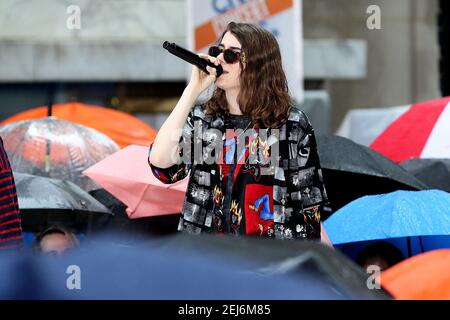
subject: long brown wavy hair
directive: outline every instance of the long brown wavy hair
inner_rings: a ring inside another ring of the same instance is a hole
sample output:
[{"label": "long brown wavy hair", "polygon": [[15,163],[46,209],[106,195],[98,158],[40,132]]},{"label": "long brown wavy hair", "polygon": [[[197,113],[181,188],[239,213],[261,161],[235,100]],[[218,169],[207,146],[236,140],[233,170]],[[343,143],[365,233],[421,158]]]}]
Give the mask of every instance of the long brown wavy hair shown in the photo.
[{"label": "long brown wavy hair", "polygon": [[[281,55],[278,43],[274,36],[268,31],[262,28],[252,24],[231,22],[219,38],[218,45],[221,42],[226,32],[232,33],[238,40],[242,46],[241,51],[246,59],[240,59],[241,70],[240,79],[240,90],[238,98],[238,103],[243,114],[248,115],[251,119],[254,127],[278,128],[287,121],[289,109],[293,104],[290,96],[286,77],[282,65]],[[205,104],[207,114],[213,114],[218,113],[225,117],[229,114],[228,105],[224,90],[216,87],[212,97]]]}]

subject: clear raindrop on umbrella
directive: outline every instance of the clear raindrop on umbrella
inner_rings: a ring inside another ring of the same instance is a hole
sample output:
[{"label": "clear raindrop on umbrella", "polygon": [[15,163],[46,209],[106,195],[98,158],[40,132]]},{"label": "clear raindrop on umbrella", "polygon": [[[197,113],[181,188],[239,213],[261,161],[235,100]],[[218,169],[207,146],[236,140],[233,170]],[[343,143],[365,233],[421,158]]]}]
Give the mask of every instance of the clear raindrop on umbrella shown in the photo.
[{"label": "clear raindrop on umbrella", "polygon": [[338,210],[324,223],[328,235],[333,244],[338,247],[347,246],[343,251],[351,249],[352,245],[367,241],[380,240],[386,240],[397,246],[402,252],[404,256],[410,256],[439,248],[450,248],[450,217],[449,213],[450,203],[450,194],[440,190],[406,191],[400,190],[391,193],[361,197]]},{"label": "clear raindrop on umbrella", "polygon": [[94,182],[82,174],[83,171],[99,161],[119,150],[118,145],[107,136],[93,129],[52,117],[18,122],[0,128],[0,132],[13,170],[19,172],[71,181],[87,191],[99,188]]},{"label": "clear raindrop on umbrella", "polygon": [[22,221],[23,231],[38,232],[54,224],[61,224],[79,231],[87,231],[88,228],[106,223],[111,216],[111,211],[88,193],[80,188],[72,182],[15,172],[14,175]]}]

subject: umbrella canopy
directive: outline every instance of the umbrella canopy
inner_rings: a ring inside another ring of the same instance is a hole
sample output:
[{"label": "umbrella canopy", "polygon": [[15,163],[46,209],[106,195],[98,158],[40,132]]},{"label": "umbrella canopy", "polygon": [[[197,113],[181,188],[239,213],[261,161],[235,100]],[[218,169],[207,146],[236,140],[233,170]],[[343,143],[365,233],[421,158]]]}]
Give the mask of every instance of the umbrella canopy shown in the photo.
[{"label": "umbrella canopy", "polygon": [[446,97],[439,99],[433,100],[415,104],[398,118],[390,125],[375,139],[371,145],[372,148],[396,162],[401,162],[413,158],[450,158],[450,143],[448,138],[450,135],[450,97]]},{"label": "umbrella canopy", "polygon": [[450,192],[450,159],[413,159],[402,162],[400,165],[406,170],[433,189],[440,189],[445,191]]},{"label": "umbrella canopy", "polygon": [[326,283],[328,287],[336,292],[342,299],[387,299],[391,298],[382,290],[369,290],[367,286],[368,274],[339,252],[319,242],[307,241],[289,241],[250,237],[241,238],[237,243],[233,236],[220,237],[204,235],[204,238],[195,236],[188,237],[184,236],[173,237],[170,245],[181,250],[189,249],[199,251],[202,255],[219,256],[224,256],[230,259],[245,259],[255,264],[254,270],[263,275],[291,274],[303,275],[308,274],[311,279],[322,279],[318,282]]},{"label": "umbrella canopy", "polygon": [[148,147],[132,145],[121,150],[103,160],[84,171],[84,174],[89,177],[121,201],[128,206],[127,212],[130,218],[137,218],[177,213],[181,212],[182,204],[184,199],[187,186],[187,178],[174,184],[164,184],[157,179],[152,173],[148,164]]},{"label": "umbrella canopy", "polygon": [[450,250],[446,249],[442,249],[429,252],[413,257],[402,262],[387,270],[381,274],[380,281],[383,287],[391,293],[396,299],[413,300],[436,300],[441,299],[450,300]]},{"label": "umbrella canopy", "polygon": [[[408,246],[406,255],[410,256],[414,253],[412,250],[411,237],[419,237],[419,245],[423,243],[422,236],[447,236],[440,239],[444,241],[441,246],[450,246],[450,200],[450,193],[438,190],[425,190],[423,191],[398,191],[387,194],[367,196],[357,199],[334,213],[324,224],[326,230],[333,245],[339,245],[363,241],[393,239],[404,239]],[[421,248],[422,253],[426,248]]]},{"label": "umbrella canopy", "polygon": [[[428,188],[423,183],[398,165],[377,152],[365,146],[356,143],[346,138],[336,136],[322,135],[317,135],[318,150],[326,188],[331,207],[333,211],[337,210],[352,201],[363,196],[377,194],[386,193],[398,190],[420,190]],[[329,218],[324,216],[323,219]]]},{"label": "umbrella canopy", "polygon": [[103,231],[110,231],[120,233],[124,233],[137,235],[138,234],[143,237],[147,237],[150,235],[155,235],[159,236],[172,234],[176,233],[180,217],[180,216],[176,214],[153,216],[130,220],[126,212],[127,206],[103,188],[101,189],[93,190],[88,193],[113,212],[113,216],[108,221],[102,228]]},{"label": "umbrella canopy", "polygon": [[85,190],[99,188],[91,180],[82,175],[82,171],[120,149],[116,143],[103,134],[93,129],[84,126],[50,117],[41,119],[25,121],[10,124],[0,128],[0,132],[13,170],[19,172],[71,181]]},{"label": "umbrella canopy", "polygon": [[[73,102],[70,103],[58,104],[52,106],[52,115],[60,119],[80,124],[98,130],[112,139],[122,148],[131,144],[144,145],[148,146],[153,141],[156,136],[156,131],[144,122],[133,116],[123,112],[103,107]],[[28,120],[47,117],[48,112],[46,106],[28,110],[17,114],[1,122],[0,125],[4,125],[24,120]]]},{"label": "umbrella canopy", "polygon": [[24,231],[38,232],[53,224],[63,224],[78,229],[87,227],[89,223],[103,219],[109,219],[110,211],[88,193],[69,181],[65,181],[15,172],[14,174],[22,223]]},{"label": "umbrella canopy", "polygon": [[[336,210],[355,199],[366,194],[376,194],[400,189],[415,190],[426,188],[426,186],[399,166],[376,152],[367,147],[357,144],[348,139],[335,136],[318,136],[318,146],[324,178],[332,208]],[[141,146],[129,146],[83,172],[128,206],[130,217],[141,217],[145,216],[180,212],[187,185],[187,179],[172,185],[164,185],[152,175],[147,163],[148,149]],[[164,194],[169,195],[171,200],[166,204]],[[347,182],[343,188],[342,181]]]},{"label": "umbrella canopy", "polygon": [[402,106],[360,109],[352,109],[347,112],[339,127],[336,131],[336,135],[348,138],[357,143],[367,146],[369,146],[377,136],[387,128],[392,122],[409,109],[411,105],[406,105]]},{"label": "umbrella canopy", "polygon": [[[193,236],[181,235],[143,241],[134,245],[125,246],[120,243],[124,240],[114,234],[109,238],[95,239],[81,250],[56,259],[40,259],[23,255],[4,257],[0,256],[0,299],[116,299],[231,300],[356,299],[391,299],[384,290],[369,290],[366,285],[367,275],[358,267],[337,252],[318,243],[304,242],[282,242],[275,240],[252,239],[246,238],[238,241],[234,238],[202,235]],[[66,272],[69,265],[78,267],[81,272],[81,290],[68,290],[65,285],[69,276]]]}]

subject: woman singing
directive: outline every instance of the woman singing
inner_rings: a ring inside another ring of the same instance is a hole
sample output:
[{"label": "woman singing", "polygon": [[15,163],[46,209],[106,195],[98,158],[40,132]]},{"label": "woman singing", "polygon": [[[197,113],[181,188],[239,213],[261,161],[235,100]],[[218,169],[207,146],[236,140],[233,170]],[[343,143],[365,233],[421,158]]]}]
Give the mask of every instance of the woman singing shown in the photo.
[{"label": "woman singing", "polygon": [[[159,131],[150,151],[149,161],[153,174],[164,183],[173,183],[189,175],[189,181],[180,221],[179,229],[192,233],[210,232],[269,237],[279,239],[302,239],[317,240],[321,238],[320,212],[327,199],[322,177],[313,128],[304,114],[293,106],[290,96],[277,41],[271,33],[255,25],[233,22],[228,25],[215,46],[211,47],[208,54],[199,55],[223,67],[223,74],[216,78],[216,68],[207,67],[209,75],[193,67],[190,80],[176,106]],[[215,90],[211,98],[203,105],[195,105],[199,95],[214,82]]]}]

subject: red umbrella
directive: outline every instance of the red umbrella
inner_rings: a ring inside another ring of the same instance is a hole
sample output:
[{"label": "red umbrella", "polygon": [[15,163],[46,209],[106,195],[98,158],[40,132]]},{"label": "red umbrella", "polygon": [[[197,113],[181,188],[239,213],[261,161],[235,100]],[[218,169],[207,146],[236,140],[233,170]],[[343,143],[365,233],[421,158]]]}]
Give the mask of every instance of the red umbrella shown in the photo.
[{"label": "red umbrella", "polygon": [[370,147],[396,162],[401,162],[413,158],[450,158],[450,97],[443,98],[419,103],[413,105],[382,132],[374,141]]}]

